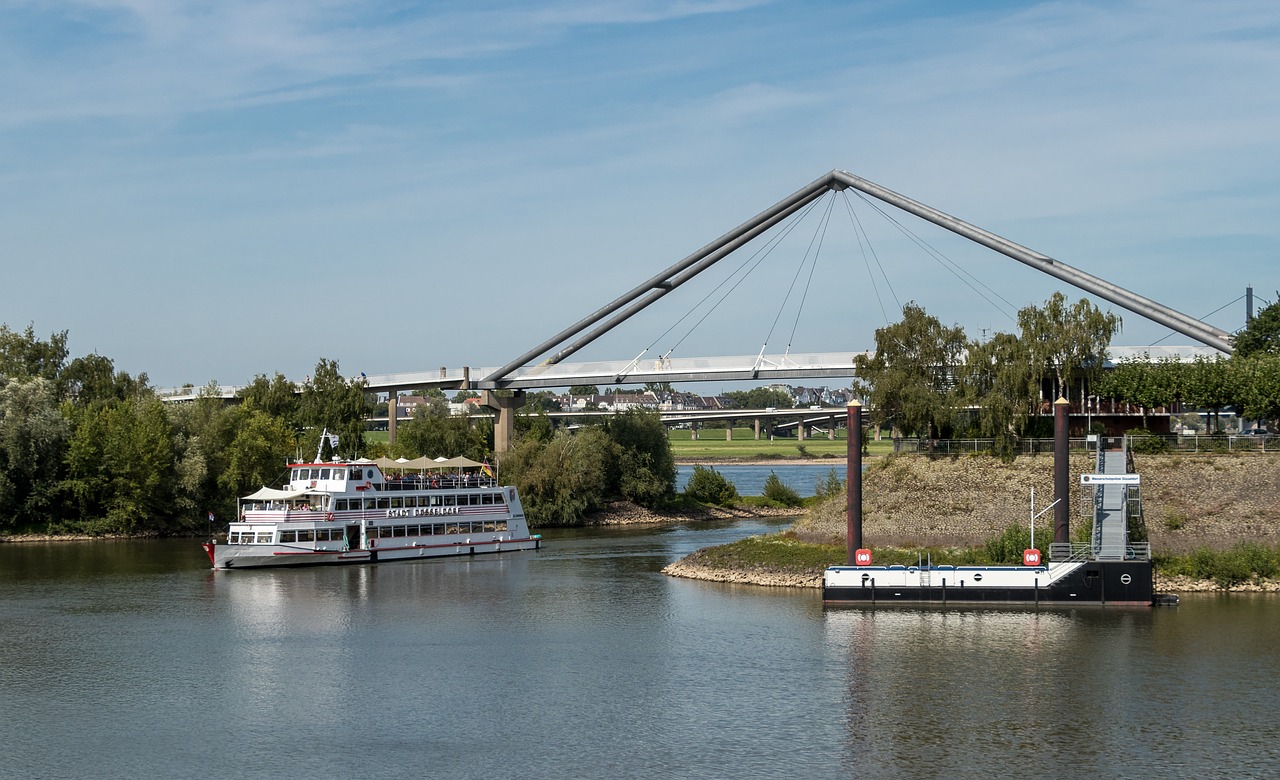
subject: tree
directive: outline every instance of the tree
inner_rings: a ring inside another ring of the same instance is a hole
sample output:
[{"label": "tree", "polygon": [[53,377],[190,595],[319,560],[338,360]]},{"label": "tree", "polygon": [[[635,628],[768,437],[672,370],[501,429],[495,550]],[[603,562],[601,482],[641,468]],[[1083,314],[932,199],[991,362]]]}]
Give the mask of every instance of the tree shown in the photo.
[{"label": "tree", "polygon": [[727,392],[723,394],[733,402],[734,408],[745,409],[794,408],[794,400],[790,393],[776,388],[758,387],[747,390]]},{"label": "tree", "polygon": [[434,400],[428,404],[420,404],[411,419],[398,428],[396,441],[392,449],[392,455],[412,458],[422,456],[433,457],[452,457],[460,455],[479,461],[489,455],[492,432],[492,421],[488,419],[474,419],[467,415],[450,415],[446,403]]},{"label": "tree", "polygon": [[1112,338],[1121,326],[1121,318],[1111,313],[1104,313],[1085,298],[1068,307],[1065,295],[1059,292],[1054,294],[1042,307],[1028,306],[1019,311],[1018,320],[1021,331],[1021,339],[1029,351],[1039,379],[1051,373],[1056,379],[1055,396],[1065,396],[1073,386],[1073,380],[1080,379],[1088,386],[1100,377],[1105,365],[1106,351]]},{"label": "tree", "polygon": [[1037,409],[1039,390],[1032,367],[1030,354],[1024,343],[1013,334],[997,333],[985,343],[971,342],[959,372],[959,382],[964,403],[975,408],[981,435],[993,437],[997,454],[1006,459],[1013,458],[1015,439],[1023,434],[1030,416]]},{"label": "tree", "polygon": [[300,428],[298,421],[300,403],[296,385],[278,371],[270,380],[263,374],[256,375],[251,383],[238,391],[237,396],[246,408],[262,412],[279,419],[288,425]]},{"label": "tree", "polygon": [[1276,302],[1265,307],[1234,337],[1234,356],[1245,358],[1260,354],[1280,354],[1280,291],[1278,291]]},{"label": "tree", "polygon": [[9,378],[29,378],[38,377],[57,383],[67,357],[67,331],[54,332],[47,341],[42,341],[35,336],[33,324],[29,324],[23,333],[10,330],[6,324],[0,324],[0,381]]},{"label": "tree", "polygon": [[593,385],[575,385],[570,387],[568,391],[570,395],[584,395],[588,396],[599,395],[599,390],[597,386]]},{"label": "tree", "polygon": [[586,428],[574,434],[564,430],[557,431],[547,443],[531,438],[521,439],[504,457],[502,463],[504,477],[517,486],[532,526],[581,524],[587,513],[601,507],[606,494],[607,474],[617,456],[617,447],[600,428]]},{"label": "tree", "polygon": [[455,395],[453,399],[453,403],[464,403],[466,400],[480,398],[480,394],[477,392],[469,390],[460,390]]},{"label": "tree", "polygon": [[904,305],[902,321],[877,329],[875,335],[876,349],[871,358],[861,354],[854,359],[862,390],[870,403],[872,420],[877,426],[891,425],[907,434],[930,436],[948,422],[955,403],[955,377],[967,342],[962,327],[946,327],[913,302]]},{"label": "tree", "polygon": [[364,420],[370,414],[373,405],[364,390],[365,382],[359,378],[349,381],[340,374],[338,362],[322,358],[317,364],[312,380],[304,387],[299,410],[299,421],[308,429],[302,445],[307,448],[318,447],[323,430],[338,435],[341,451],[351,457],[358,457],[363,451]]},{"label": "tree", "polygon": [[633,409],[609,419],[604,426],[605,431],[618,450],[617,471],[610,475],[609,490],[644,506],[653,506],[674,493],[676,466],[665,427],[656,411]]},{"label": "tree", "polygon": [[1198,355],[1194,361],[1186,367],[1182,391],[1184,404],[1192,408],[1202,408],[1210,410],[1213,415],[1213,424],[1209,430],[1216,433],[1219,429],[1218,420],[1218,413],[1235,400],[1232,365],[1231,361],[1218,357],[1211,359]]},{"label": "tree", "polygon": [[24,525],[48,518],[53,509],[65,450],[71,432],[69,423],[59,411],[53,381],[37,376],[0,384],[0,526]]}]

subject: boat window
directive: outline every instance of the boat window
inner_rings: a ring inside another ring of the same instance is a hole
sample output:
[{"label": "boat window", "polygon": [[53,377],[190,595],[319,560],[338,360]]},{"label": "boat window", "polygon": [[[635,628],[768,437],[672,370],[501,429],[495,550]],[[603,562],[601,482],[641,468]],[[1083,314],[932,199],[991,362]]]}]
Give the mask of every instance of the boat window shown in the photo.
[{"label": "boat window", "polygon": [[347,510],[349,506],[348,499],[336,499],[336,510],[340,511],[343,510]]},{"label": "boat window", "polygon": [[507,521],[503,520],[497,521],[497,531],[508,531]]},{"label": "boat window", "polygon": [[489,532],[494,532],[496,529],[496,524],[493,522],[484,522],[484,531]]},{"label": "boat window", "polygon": [[444,506],[455,506],[455,495],[446,495],[442,497]]},{"label": "boat window", "polygon": [[314,541],[314,531],[309,529],[305,530],[299,530],[297,533],[298,541],[303,542],[310,542]]},{"label": "boat window", "polygon": [[401,497],[394,497],[390,499],[390,508],[403,508],[404,502]]},{"label": "boat window", "polygon": [[389,498],[377,498],[377,509],[389,509],[390,507]]},{"label": "boat window", "polygon": [[441,496],[437,495],[432,495],[428,497],[430,502],[430,506],[441,506]]},{"label": "boat window", "polygon": [[330,478],[331,469],[327,468],[320,469],[320,474],[319,479],[326,479],[326,480]]},{"label": "boat window", "polygon": [[273,534],[270,532],[258,532],[256,536],[256,543],[261,544],[271,544]]},{"label": "boat window", "polygon": [[375,469],[367,469],[366,472],[366,480],[373,480],[375,476]]},{"label": "boat window", "polygon": [[297,531],[282,531],[280,537],[281,543],[291,543],[297,541]]},{"label": "boat window", "polygon": [[345,479],[346,475],[345,471],[343,469],[335,468],[332,473],[332,477],[334,480],[341,481]]}]

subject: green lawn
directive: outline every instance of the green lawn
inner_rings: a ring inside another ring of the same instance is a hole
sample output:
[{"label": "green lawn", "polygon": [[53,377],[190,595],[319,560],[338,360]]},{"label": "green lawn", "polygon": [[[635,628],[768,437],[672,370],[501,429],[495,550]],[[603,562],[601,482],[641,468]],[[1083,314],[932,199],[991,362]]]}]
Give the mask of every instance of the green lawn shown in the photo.
[{"label": "green lawn", "polygon": [[[777,438],[770,442],[762,436],[758,442],[754,438],[754,430],[750,428],[734,428],[732,441],[725,441],[725,429],[703,429],[699,431],[699,440],[693,441],[690,429],[670,429],[668,436],[676,459],[720,458],[729,459],[773,458],[802,458],[799,447],[803,446],[806,454],[811,457],[828,458],[845,458],[848,446],[842,430],[838,430],[836,440],[830,440],[823,434],[800,441],[794,438]],[[871,455],[886,454],[892,452],[892,441],[885,440],[880,442],[870,441],[868,450]]]}]

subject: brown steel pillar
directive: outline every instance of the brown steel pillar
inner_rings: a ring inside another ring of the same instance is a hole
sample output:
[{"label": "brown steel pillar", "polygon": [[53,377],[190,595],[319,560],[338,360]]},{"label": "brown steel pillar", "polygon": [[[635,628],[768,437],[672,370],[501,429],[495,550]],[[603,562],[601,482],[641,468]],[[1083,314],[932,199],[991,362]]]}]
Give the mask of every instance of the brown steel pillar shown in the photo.
[{"label": "brown steel pillar", "polygon": [[855,565],[855,551],[863,547],[862,508],[862,404],[855,399],[847,405],[847,473],[846,477],[847,493],[847,565]]},{"label": "brown steel pillar", "polygon": [[1069,491],[1070,487],[1068,421],[1069,402],[1061,397],[1054,403],[1054,498],[1057,503],[1054,508],[1054,543],[1068,543],[1070,539],[1069,516]]},{"label": "brown steel pillar", "polygon": [[396,426],[398,414],[398,393],[395,391],[390,391],[388,395],[388,447],[394,445],[396,437]]}]

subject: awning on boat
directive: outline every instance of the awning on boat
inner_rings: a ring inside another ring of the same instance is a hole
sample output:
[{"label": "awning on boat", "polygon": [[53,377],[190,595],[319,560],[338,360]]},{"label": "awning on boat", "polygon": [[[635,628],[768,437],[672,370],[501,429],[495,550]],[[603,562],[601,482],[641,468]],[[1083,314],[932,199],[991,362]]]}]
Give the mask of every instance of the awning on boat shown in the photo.
[{"label": "awning on boat", "polygon": [[483,464],[462,456],[458,456],[444,461],[438,462],[433,465],[434,468],[480,468]]},{"label": "awning on boat", "polygon": [[296,490],[282,490],[269,488],[264,486],[253,494],[243,497],[242,500],[273,501],[288,500],[304,496],[310,494],[312,491],[308,489]]}]

